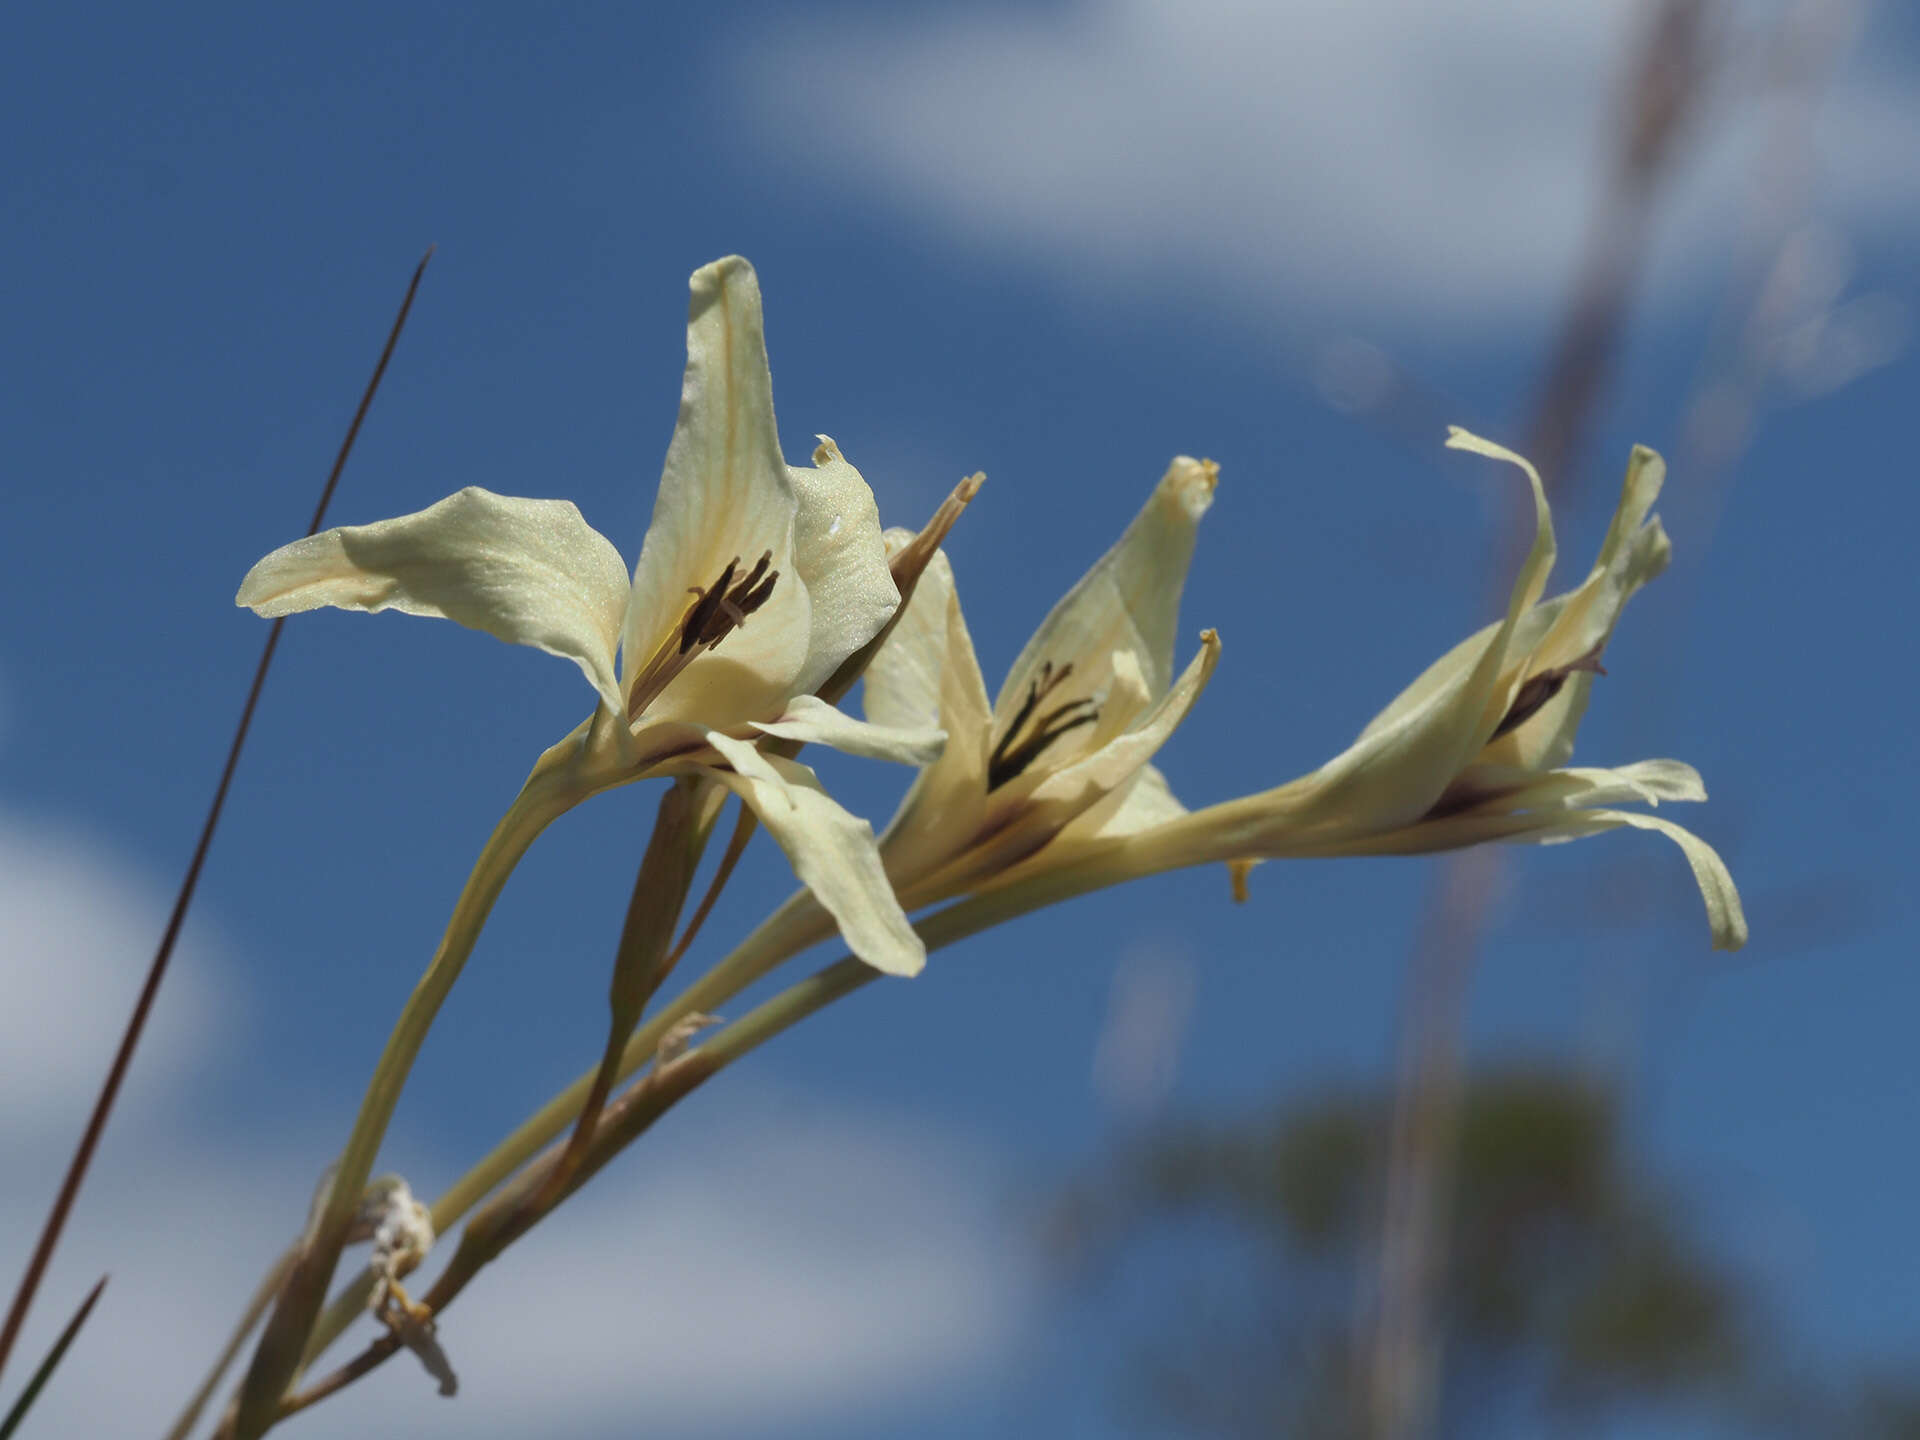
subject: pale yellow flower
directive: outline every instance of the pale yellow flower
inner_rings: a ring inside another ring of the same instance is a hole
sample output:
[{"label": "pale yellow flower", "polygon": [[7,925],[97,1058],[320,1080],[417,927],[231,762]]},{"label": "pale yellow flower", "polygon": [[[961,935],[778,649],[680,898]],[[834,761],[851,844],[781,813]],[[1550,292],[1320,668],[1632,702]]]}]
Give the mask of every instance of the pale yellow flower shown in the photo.
[{"label": "pale yellow flower", "polygon": [[1212,672],[1220,646],[1210,631],[1184,672],[1174,675],[1174,649],[1179,603],[1199,520],[1211,503],[1218,467],[1183,456],[1176,459],[1120,540],[1058,603],[1023,649],[991,705],[944,554],[935,556],[904,613],[865,674],[868,719],[896,730],[944,729],[947,747],[919,776],[880,841],[881,855],[898,892],[909,909],[974,888],[1046,849],[1069,825],[1098,825],[1142,797],[1157,800],[1160,816],[1179,810],[1149,760],[1185,716]]},{"label": "pale yellow flower", "polygon": [[1541,599],[1556,552],[1551,519],[1540,478],[1527,460],[1456,428],[1448,445],[1512,463],[1524,471],[1532,490],[1538,531],[1502,619],[1459,644],[1424,672],[1365,728],[1351,747],[1314,771],[1286,785],[1144,827],[1114,843],[1080,846],[1089,865],[1119,878],[1215,860],[1237,862],[1236,887],[1254,859],[1433,852],[1493,841],[1562,842],[1625,826],[1657,831],[1679,844],[1702,891],[1716,948],[1738,949],[1748,936],[1740,899],[1726,867],[1708,844],[1670,820],[1617,805],[1705,800],[1705,790],[1694,768],[1674,760],[1650,760],[1611,769],[1565,767],[1611,632],[1627,600],[1669,562],[1670,541],[1650,511],[1664,478],[1664,463],[1652,450],[1634,448],[1620,502],[1594,567],[1579,587],[1549,600]]},{"label": "pale yellow flower", "polygon": [[327,531],[281,548],[252,567],[236,599],[265,617],[327,607],[440,617],[575,661],[599,695],[597,715],[544,760],[570,799],[631,780],[690,773],[712,776],[751,805],[861,956],[882,969],[911,973],[925,955],[883,876],[870,827],[830,800],[808,767],[756,748],[761,735],[826,744],[851,752],[923,765],[938,753],[940,736],[865,725],[813,697],[838,666],[884,627],[899,604],[872,494],[859,474],[823,436],[811,468],[787,466],[777,440],[757,278],[746,261],[730,256],[692,276],[686,380],[651,522],[630,580],[619,550],[565,501],[501,496],[472,486],[412,516]]}]

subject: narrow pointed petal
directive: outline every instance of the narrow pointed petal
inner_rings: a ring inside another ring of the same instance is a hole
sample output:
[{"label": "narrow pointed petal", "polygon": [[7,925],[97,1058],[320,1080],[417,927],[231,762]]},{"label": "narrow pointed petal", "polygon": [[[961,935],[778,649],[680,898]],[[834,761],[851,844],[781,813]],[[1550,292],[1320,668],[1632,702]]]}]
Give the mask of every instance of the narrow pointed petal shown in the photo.
[{"label": "narrow pointed petal", "polygon": [[628,585],[618,549],[588,525],[571,502],[502,496],[471,486],[420,512],[372,524],[327,530],[280,548],[259,561],[245,577],[235,601],[270,618],[327,606],[371,612],[393,609],[407,614],[445,618],[506,640],[574,660],[615,713],[622,707],[614,662]]},{"label": "narrow pointed petal", "polygon": [[812,694],[837,671],[841,664],[885,628],[899,603],[873,494],[858,470],[842,458],[832,439],[820,435],[812,467],[787,467],[798,504],[794,535],[794,567],[809,596],[811,615],[807,654],[793,686],[794,693]]},{"label": "narrow pointed petal", "polygon": [[[1634,447],[1618,507],[1594,568],[1579,588],[1539,605],[1513,647],[1527,654],[1526,672],[1536,675],[1605,649],[1629,598],[1668,567],[1672,547],[1659,521],[1648,516],[1664,480],[1665,466],[1658,455],[1644,447]],[[1563,765],[1570,755],[1596,677],[1584,671],[1570,674],[1557,694],[1521,725],[1489,745],[1485,759],[1543,770]]]},{"label": "narrow pointed petal", "polygon": [[860,721],[809,694],[792,698],[778,720],[751,723],[754,729],[777,738],[827,745],[843,753],[920,767],[937,760],[946,742],[946,733],[938,728],[881,726]]},{"label": "narrow pointed petal", "polygon": [[1693,833],[1665,818],[1631,811],[1601,810],[1580,812],[1538,839],[1549,842],[1575,839],[1621,825],[1663,834],[1680,847],[1700,889],[1711,927],[1713,949],[1737,951],[1747,943],[1749,931],[1738,891],[1729,871],[1715,850]]},{"label": "narrow pointed petal", "polygon": [[1520,678],[1510,663],[1517,631],[1543,591],[1556,549],[1545,493],[1535,468],[1512,452],[1455,427],[1447,445],[1516,464],[1528,479],[1534,506],[1537,533],[1512,590],[1505,617],[1455,647],[1422,674],[1366,726],[1354,744],[1312,774],[1269,793],[1267,823],[1245,825],[1252,842],[1240,853],[1248,855],[1283,853],[1308,836],[1318,845],[1345,836],[1384,832],[1414,822],[1431,809],[1459,773],[1484,746],[1505,713]]},{"label": "narrow pointed petal", "polygon": [[811,769],[797,762],[763,754],[751,744],[713,730],[709,742],[732,768],[709,772],[740,796],[786,853],[796,873],[835,920],[853,955],[889,975],[912,976],[925,966],[925,948],[902,909],[885,874],[870,825],[842,808],[826,794]]},{"label": "narrow pointed petal", "polygon": [[793,540],[798,501],[777,439],[757,277],[745,259],[730,257],[698,269],[691,278],[687,360],[679,418],[669,447],[654,511],[635,571],[624,631],[623,680],[633,678],[662,645],[675,644],[695,590],[706,590],[736,556],[748,568],[764,553],[781,576],[765,604],[711,654],[700,656],[648,709],[649,716],[724,725],[768,713],[793,692],[805,659],[810,618],[807,587],[794,569]]},{"label": "narrow pointed petal", "polygon": [[[1182,456],[1175,459],[1148,500],[1114,547],[1060,600],[1016,659],[994,704],[995,715],[1004,722],[1022,703],[1043,664],[1073,664],[1073,692],[1085,696],[1105,691],[1111,675],[1111,655],[1118,649],[1134,657],[1152,698],[1163,694],[1172,680],[1180,598],[1194,548],[1198,522],[1212,503],[1219,468],[1211,463]],[[1084,735],[1063,740],[1063,753],[1087,744]]]}]

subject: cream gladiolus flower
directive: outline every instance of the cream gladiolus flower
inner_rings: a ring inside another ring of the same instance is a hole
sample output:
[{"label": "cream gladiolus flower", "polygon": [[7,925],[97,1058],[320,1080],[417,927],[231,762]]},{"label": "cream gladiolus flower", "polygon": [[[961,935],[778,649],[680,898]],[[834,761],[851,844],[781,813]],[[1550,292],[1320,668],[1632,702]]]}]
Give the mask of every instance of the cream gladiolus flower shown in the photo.
[{"label": "cream gladiolus flower", "polygon": [[1212,501],[1218,467],[1183,456],[1176,459],[1120,540],[1059,602],[1021,652],[991,706],[963,617],[947,558],[936,555],[895,628],[866,671],[865,713],[876,724],[900,730],[943,729],[949,740],[939,759],[922,771],[879,843],[888,874],[908,909],[967,891],[1042,852],[1067,827],[1144,811],[1129,799],[1156,797],[1160,818],[1179,809],[1148,761],[1184,717],[1209,679],[1220,647],[1211,631],[1183,673],[1174,675],[1174,644],[1180,596],[1194,547],[1197,523]]},{"label": "cream gladiolus flower", "polygon": [[1103,847],[1090,864],[1126,876],[1214,860],[1236,862],[1236,890],[1255,858],[1427,853],[1494,841],[1557,842],[1624,827],[1658,831],[1679,844],[1705,899],[1715,948],[1738,949],[1748,934],[1734,882],[1715,850],[1688,831],[1661,817],[1613,807],[1623,804],[1705,800],[1698,772],[1675,760],[1651,760],[1612,769],[1566,767],[1604,650],[1626,601],[1667,565],[1671,545],[1651,508],[1664,479],[1664,463],[1651,449],[1634,448],[1621,499],[1593,570],[1578,588],[1546,601],[1541,598],[1556,553],[1551,518],[1539,476],[1526,459],[1456,428],[1447,444],[1519,466],[1532,488],[1538,530],[1504,616],[1439,659],[1369,724],[1349,749],[1311,773],[1281,787],[1174,818]]},{"label": "cream gladiolus flower", "polygon": [[600,789],[651,777],[697,773],[718,779],[754,809],[862,958],[889,972],[913,973],[925,956],[883,875],[870,828],[830,800],[808,767],[756,748],[762,735],[827,744],[849,752],[923,765],[939,753],[940,734],[865,725],[815,698],[813,692],[887,624],[898,604],[875,504],[867,483],[824,436],[811,468],[788,467],[777,440],[757,278],[747,261],[730,256],[693,274],[683,395],[652,518],[630,581],[619,551],[566,501],[502,496],[472,486],[412,516],[327,531],[273,551],[248,572],[236,601],[269,618],[326,606],[440,617],[574,661],[599,695],[597,714],[543,759],[528,787],[544,782],[558,792],[552,813]]}]

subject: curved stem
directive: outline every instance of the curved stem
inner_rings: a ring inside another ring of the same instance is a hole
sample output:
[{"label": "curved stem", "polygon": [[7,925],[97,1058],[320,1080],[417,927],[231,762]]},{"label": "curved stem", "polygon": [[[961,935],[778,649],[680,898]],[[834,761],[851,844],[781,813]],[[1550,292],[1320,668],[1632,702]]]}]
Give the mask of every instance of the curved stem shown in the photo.
[{"label": "curved stem", "polygon": [[[863,962],[847,957],[781,992],[703,1044],[637,1083],[606,1109],[581,1165],[535,1214],[526,1213],[527,1202],[544,1200],[549,1181],[564,1155],[557,1147],[544,1162],[521,1175],[476,1216],[463,1233],[454,1257],[421,1302],[437,1317],[490,1262],[652,1126],[664,1113],[726,1066],[818,1010],[883,976]],[[398,1350],[400,1342],[390,1334],[378,1338],[357,1356],[307,1389],[281,1401],[279,1419],[302,1410],[369,1373]]]},{"label": "curved stem", "polygon": [[[616,1078],[624,1079],[652,1060],[666,1031],[690,1014],[709,1011],[736,995],[801,950],[833,933],[833,922],[804,889],[790,898],[729,955],[637,1029],[627,1044]],[[914,925],[930,952],[1024,913],[1160,868],[1140,856],[1124,861],[1110,845],[1080,860],[951,905]],[[547,1102],[442,1194],[431,1209],[436,1232],[445,1234],[481,1200],[530,1161],[578,1117],[596,1073],[590,1070]],[[312,1332],[303,1363],[308,1365],[364,1311],[373,1280],[364,1274],[347,1284],[329,1305]],[[708,1053],[734,1030],[732,1026],[693,1053]]]},{"label": "curved stem", "polygon": [[241,1388],[233,1430],[235,1440],[253,1440],[275,1422],[283,1394],[297,1370],[378,1151],[410,1069],[437,1013],[467,960],[509,875],[542,830],[583,796],[580,781],[570,774],[578,743],[570,738],[546,752],[483,848],[458,899],[438,949],[406,1003],[374,1071],[353,1130],[333,1172],[326,1197],[302,1243]]}]

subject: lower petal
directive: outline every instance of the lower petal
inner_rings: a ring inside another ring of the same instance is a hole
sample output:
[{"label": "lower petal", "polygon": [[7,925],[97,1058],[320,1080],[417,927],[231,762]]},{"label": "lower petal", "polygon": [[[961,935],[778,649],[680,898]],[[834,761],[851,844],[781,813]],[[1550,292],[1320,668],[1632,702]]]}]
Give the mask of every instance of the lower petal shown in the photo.
[{"label": "lower petal", "polygon": [[925,947],[903,911],[886,876],[870,825],[830,799],[809,767],[781,757],[765,755],[752,744],[713,730],[707,740],[732,768],[708,772],[741,797],[789,857],[796,874],[834,918],[853,955],[880,971],[899,976],[916,975],[925,965]]},{"label": "lower petal", "polygon": [[1738,890],[1728,870],[1716,851],[1692,832],[1664,818],[1630,811],[1603,810],[1584,812],[1561,823],[1549,833],[1534,837],[1548,843],[1573,839],[1622,825],[1663,834],[1680,846],[1703,896],[1716,950],[1738,951],[1747,941],[1749,932]]}]

